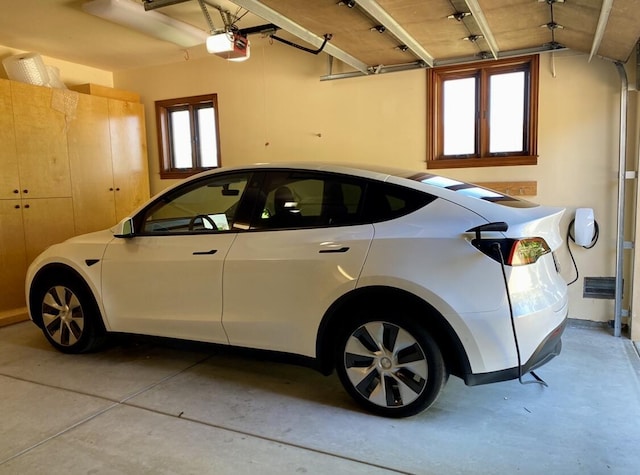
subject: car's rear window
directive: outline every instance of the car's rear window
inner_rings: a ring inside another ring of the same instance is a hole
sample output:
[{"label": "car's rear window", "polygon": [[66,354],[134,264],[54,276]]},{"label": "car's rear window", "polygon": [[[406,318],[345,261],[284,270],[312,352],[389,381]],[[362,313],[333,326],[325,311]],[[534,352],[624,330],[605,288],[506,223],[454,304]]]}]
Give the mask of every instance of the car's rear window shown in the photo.
[{"label": "car's rear window", "polygon": [[450,190],[470,197],[487,201],[506,206],[518,208],[523,208],[536,207],[538,205],[529,201],[507,195],[500,192],[457,180],[427,173],[421,173],[416,175],[411,176],[410,179],[441,188]]},{"label": "car's rear window", "polygon": [[365,221],[378,222],[397,218],[410,213],[434,201],[436,197],[430,194],[404,187],[387,183],[371,182],[367,189],[364,210]]}]

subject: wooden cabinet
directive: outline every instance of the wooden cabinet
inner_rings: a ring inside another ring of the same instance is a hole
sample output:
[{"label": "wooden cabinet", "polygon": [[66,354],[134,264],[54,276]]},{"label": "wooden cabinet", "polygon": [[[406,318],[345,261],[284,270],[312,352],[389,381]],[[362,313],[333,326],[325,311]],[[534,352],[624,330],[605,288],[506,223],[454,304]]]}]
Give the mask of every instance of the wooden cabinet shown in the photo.
[{"label": "wooden cabinet", "polygon": [[24,307],[24,285],[27,263],[21,200],[0,199],[0,291],[2,307],[0,311],[7,311]]},{"label": "wooden cabinet", "polygon": [[27,84],[11,82],[16,151],[20,178],[20,190],[23,197],[35,198],[54,197],[71,197],[71,186],[67,148],[66,125],[66,116],[64,112],[53,108],[53,100],[54,90],[50,88],[32,86]]},{"label": "wooden cabinet", "polygon": [[147,150],[146,141],[139,138],[145,138],[145,122],[143,104],[109,99],[109,119],[112,157],[114,157],[113,164],[114,185],[116,190],[115,197],[116,220],[119,221],[130,214],[133,210],[145,202],[149,197],[148,160],[140,161],[139,156],[147,157]]},{"label": "wooden cabinet", "polygon": [[71,198],[39,198],[22,200],[22,211],[24,228],[27,263],[29,264],[42,252],[52,244],[61,242],[77,234],[75,230],[73,210],[74,204]]},{"label": "wooden cabinet", "polygon": [[16,147],[10,82],[6,80],[0,80],[0,319],[8,321],[14,317],[12,309],[24,307],[24,281],[26,270],[26,252],[20,195],[20,183]]},{"label": "wooden cabinet", "polygon": [[69,163],[70,163],[76,230],[78,234],[104,229],[115,224],[148,199],[149,189],[143,105],[136,103],[129,103],[102,97],[79,94],[75,117],[69,122],[68,139]]},{"label": "wooden cabinet", "polygon": [[129,213],[149,197],[145,130],[142,105],[67,91],[57,90],[0,79],[0,325],[26,318],[24,282],[27,267],[34,258],[50,245],[75,235],[107,228]]},{"label": "wooden cabinet", "polygon": [[70,122],[68,134],[69,158],[71,171],[76,230],[80,234],[106,228],[116,223],[114,189],[107,99],[78,93],[78,100],[75,118]]},{"label": "wooden cabinet", "polygon": [[14,125],[10,82],[6,80],[0,80],[0,199],[7,199],[18,198],[20,188],[18,164],[16,152]]}]

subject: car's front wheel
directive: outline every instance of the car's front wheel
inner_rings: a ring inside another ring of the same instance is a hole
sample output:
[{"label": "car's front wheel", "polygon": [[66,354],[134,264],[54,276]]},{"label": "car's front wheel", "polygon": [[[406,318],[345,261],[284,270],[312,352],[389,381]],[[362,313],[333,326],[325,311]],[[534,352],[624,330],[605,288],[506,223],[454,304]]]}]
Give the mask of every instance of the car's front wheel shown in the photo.
[{"label": "car's front wheel", "polygon": [[438,346],[426,330],[412,321],[387,318],[361,318],[346,327],[338,343],[336,367],[341,381],[348,393],[364,408],[376,414],[388,417],[407,417],[418,413],[429,407],[436,399],[446,381],[447,374],[443,358]]},{"label": "car's front wheel", "polygon": [[67,353],[81,353],[97,349],[104,342],[106,334],[97,303],[87,287],[77,279],[65,276],[54,278],[49,278],[41,282],[35,291],[35,298],[31,299],[34,316],[41,325],[44,335],[53,346],[60,351]]}]

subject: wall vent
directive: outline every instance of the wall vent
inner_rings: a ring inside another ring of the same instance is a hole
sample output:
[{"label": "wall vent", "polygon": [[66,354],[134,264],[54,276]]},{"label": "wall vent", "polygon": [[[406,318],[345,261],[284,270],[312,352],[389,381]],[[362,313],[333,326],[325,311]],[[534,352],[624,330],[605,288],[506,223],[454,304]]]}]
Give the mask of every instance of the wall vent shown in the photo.
[{"label": "wall vent", "polygon": [[615,277],[585,277],[584,280],[583,297],[586,298],[609,299],[615,299]]}]

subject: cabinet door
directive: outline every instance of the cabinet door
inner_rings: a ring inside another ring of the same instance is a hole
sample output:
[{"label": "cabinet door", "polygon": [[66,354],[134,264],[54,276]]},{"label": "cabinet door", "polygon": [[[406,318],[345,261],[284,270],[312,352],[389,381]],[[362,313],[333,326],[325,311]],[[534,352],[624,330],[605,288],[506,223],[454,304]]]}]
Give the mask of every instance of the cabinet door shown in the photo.
[{"label": "cabinet door", "polygon": [[0,199],[20,198],[18,192],[20,188],[16,151],[15,136],[11,95],[11,84],[8,80],[0,79],[0,187]]},{"label": "cabinet door", "polygon": [[0,312],[23,307],[25,306],[25,294],[24,285],[27,265],[21,204],[20,200],[0,200]]},{"label": "cabinet door", "polygon": [[16,149],[20,174],[20,181],[23,198],[71,197],[71,187],[67,149],[66,118],[70,120],[74,113],[73,97],[71,92],[59,90],[54,91],[50,88],[35,86],[11,81],[12,98],[15,126]]},{"label": "cabinet door", "polygon": [[51,245],[65,240],[75,235],[73,208],[73,202],[71,198],[51,198],[47,199],[35,199],[23,200],[23,217],[27,259],[27,264],[31,263],[35,257]]},{"label": "cabinet door", "polygon": [[109,99],[109,118],[111,138],[111,146],[114,182],[115,188],[116,219],[119,220],[125,217],[149,198],[149,185],[147,152],[144,122],[144,109],[142,104]]},{"label": "cabinet door", "polygon": [[69,123],[68,132],[68,143],[76,232],[81,234],[112,227],[116,222],[110,133],[108,100],[106,98],[77,93],[78,101],[75,116]]}]

